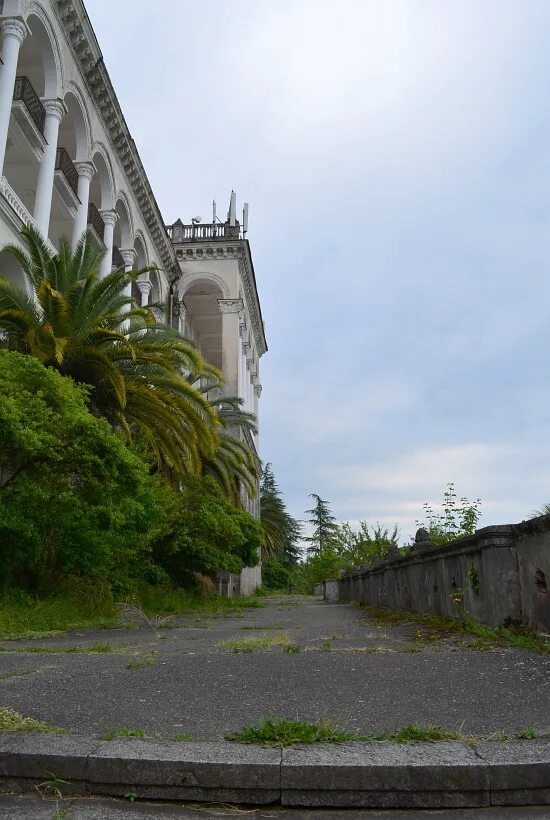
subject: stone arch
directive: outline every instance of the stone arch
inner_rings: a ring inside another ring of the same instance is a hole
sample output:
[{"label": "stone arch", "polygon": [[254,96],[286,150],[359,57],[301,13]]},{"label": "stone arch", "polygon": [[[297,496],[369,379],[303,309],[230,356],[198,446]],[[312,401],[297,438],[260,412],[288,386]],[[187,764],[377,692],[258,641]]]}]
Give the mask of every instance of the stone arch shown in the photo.
[{"label": "stone arch", "polygon": [[46,99],[56,99],[61,96],[62,82],[62,64],[60,55],[61,51],[53,29],[47,15],[41,5],[35,2],[28,7],[26,20],[30,33],[25,39],[21,47],[19,57],[19,65],[25,65],[27,74],[37,94]]},{"label": "stone arch", "polygon": [[116,196],[115,210],[119,216],[115,225],[114,240],[114,245],[119,249],[128,249],[133,248],[134,244],[133,239],[133,226],[129,204],[125,193],[121,191]]},{"label": "stone arch", "polygon": [[64,100],[67,110],[60,127],[58,145],[65,148],[73,161],[88,161],[91,153],[91,131],[89,114],[81,94],[77,87],[71,83],[64,96]]},{"label": "stone arch", "polygon": [[[133,246],[136,253],[135,266],[137,270],[148,266],[148,260],[147,247],[142,232],[138,231],[134,239]],[[138,285],[135,281],[132,284],[131,294],[135,301],[140,305],[144,303],[147,304],[151,299],[150,292],[145,299]],[[149,283],[149,274],[143,274],[138,278],[142,281]]]},{"label": "stone arch", "polygon": [[90,188],[90,200],[101,210],[112,210],[114,207],[114,176],[109,156],[102,143],[96,143],[93,148],[92,161],[96,169]]},{"label": "stone arch", "polygon": [[178,291],[180,299],[184,298],[186,292],[192,288],[196,283],[203,282],[208,282],[217,285],[221,293],[220,298],[227,299],[231,297],[228,285],[222,277],[212,272],[205,271],[201,271],[190,274],[183,273],[178,285]]},{"label": "stone arch", "polygon": [[185,322],[184,333],[196,343],[200,352],[204,359],[218,369],[222,369],[222,344],[223,322],[219,304],[219,300],[229,298],[227,285],[222,279],[214,274],[202,273],[197,273],[185,280],[183,284],[183,304],[185,311]]}]

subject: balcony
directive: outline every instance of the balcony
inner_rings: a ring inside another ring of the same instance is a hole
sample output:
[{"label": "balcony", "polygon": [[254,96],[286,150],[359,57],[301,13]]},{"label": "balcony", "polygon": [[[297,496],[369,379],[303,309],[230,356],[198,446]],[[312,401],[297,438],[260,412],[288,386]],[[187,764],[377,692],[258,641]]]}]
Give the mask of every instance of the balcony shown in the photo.
[{"label": "balcony", "polygon": [[201,224],[193,223],[187,226],[179,220],[172,225],[166,227],[167,234],[174,244],[186,242],[197,242],[223,240],[236,240],[244,238],[239,221],[232,227],[229,222],[221,223],[209,223]]},{"label": "balcony", "polygon": [[89,229],[90,227],[100,246],[104,248],[103,239],[105,224],[96,206],[91,201],[88,206],[88,213],[87,224]]},{"label": "balcony", "polygon": [[28,141],[37,159],[41,159],[45,143],[44,134],[45,119],[46,115],[44,107],[27,76],[18,76],[15,81],[12,108],[12,113],[16,122]]},{"label": "balcony", "polygon": [[[5,177],[0,177],[0,212],[15,231],[19,232],[23,226],[38,228],[35,221],[17,194],[9,184]],[[50,254],[57,255],[57,250],[48,238],[44,240]]]},{"label": "balcony", "polygon": [[78,190],[78,173],[68,153],[65,148],[59,147],[56,152],[55,169],[55,187],[70,215],[74,217],[80,201],[77,194]]},{"label": "balcony", "polygon": [[112,251],[112,268],[117,270],[122,269],[124,270],[126,266],[124,259],[118,247],[113,246]]}]

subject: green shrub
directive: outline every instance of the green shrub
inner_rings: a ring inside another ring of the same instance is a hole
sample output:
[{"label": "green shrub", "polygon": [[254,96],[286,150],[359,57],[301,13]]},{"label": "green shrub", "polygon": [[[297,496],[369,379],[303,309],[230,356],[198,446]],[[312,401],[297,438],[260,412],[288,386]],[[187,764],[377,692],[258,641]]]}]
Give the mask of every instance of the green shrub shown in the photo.
[{"label": "green shrub", "polygon": [[271,590],[278,590],[287,589],[289,585],[290,573],[288,569],[282,565],[278,559],[274,558],[263,563],[262,572],[263,586]]},{"label": "green shrub", "polygon": [[162,507],[157,502],[164,489],[159,478],[150,476],[147,466],[104,421],[93,416],[87,409],[85,388],[45,367],[34,358],[0,349],[0,545],[0,584],[47,593],[69,574],[109,579],[115,584],[126,584],[138,568],[147,574],[150,543],[165,525]]}]

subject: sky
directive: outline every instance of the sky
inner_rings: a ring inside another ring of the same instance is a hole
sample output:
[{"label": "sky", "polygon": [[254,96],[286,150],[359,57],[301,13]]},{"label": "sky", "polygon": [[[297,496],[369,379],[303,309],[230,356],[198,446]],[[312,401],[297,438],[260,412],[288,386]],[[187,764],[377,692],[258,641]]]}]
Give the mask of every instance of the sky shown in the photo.
[{"label": "sky", "polygon": [[86,6],[123,111],[166,223],[199,215],[209,222],[213,197],[223,214],[232,188],[250,205],[249,234],[269,349],[261,361],[260,437],[262,459],[271,463],[290,512],[300,519],[311,505],[310,492],[327,499],[337,519],[399,525],[404,537],[414,533],[424,502],[440,503],[446,483],[454,481],[458,495],[483,500],[480,526],[521,521],[550,498],[550,3],[542,0],[329,0],[155,0],[87,0]]}]

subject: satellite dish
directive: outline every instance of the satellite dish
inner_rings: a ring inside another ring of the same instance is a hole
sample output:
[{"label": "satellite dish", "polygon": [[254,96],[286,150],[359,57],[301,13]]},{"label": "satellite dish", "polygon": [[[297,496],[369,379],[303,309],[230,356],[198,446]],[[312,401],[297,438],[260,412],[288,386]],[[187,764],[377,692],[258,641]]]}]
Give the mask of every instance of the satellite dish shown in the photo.
[{"label": "satellite dish", "polygon": [[199,216],[195,216],[197,217],[192,218],[192,220],[191,220],[193,224],[197,224],[201,222],[201,217]]}]

